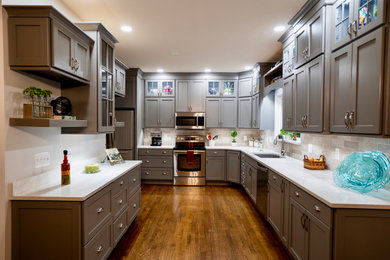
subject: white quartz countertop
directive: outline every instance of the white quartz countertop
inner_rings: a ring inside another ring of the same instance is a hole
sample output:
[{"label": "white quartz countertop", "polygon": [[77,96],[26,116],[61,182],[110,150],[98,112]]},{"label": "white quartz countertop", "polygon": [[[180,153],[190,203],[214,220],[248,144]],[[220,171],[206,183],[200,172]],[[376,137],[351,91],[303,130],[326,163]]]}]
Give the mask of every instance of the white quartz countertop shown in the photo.
[{"label": "white quartz countertop", "polygon": [[[256,161],[262,164],[283,177],[330,207],[335,208],[349,208],[372,209],[390,209],[390,184],[378,191],[374,191],[366,194],[362,194],[356,191],[345,189],[338,186],[334,183],[332,174],[333,172],[329,170],[308,170],[303,167],[303,161],[288,157],[282,158],[260,158],[255,155],[257,153],[275,153],[275,152],[267,150],[260,152],[259,148],[243,146],[206,146],[206,149],[215,150],[232,150],[244,152],[247,155]],[[151,146],[144,146],[141,148],[148,148]]]},{"label": "white quartz countertop", "polygon": [[173,149],[174,147],[174,145],[167,145],[157,146],[145,145],[141,145],[137,147],[139,148],[137,149]]},{"label": "white quartz countertop", "polygon": [[71,167],[71,184],[62,186],[61,182],[60,171],[55,171],[23,179],[12,183],[12,193],[11,200],[39,200],[62,201],[84,201],[117,179],[142,163],[142,161],[126,161],[123,163],[113,165],[106,163],[100,165],[100,172],[92,174],[84,173],[82,166]]}]

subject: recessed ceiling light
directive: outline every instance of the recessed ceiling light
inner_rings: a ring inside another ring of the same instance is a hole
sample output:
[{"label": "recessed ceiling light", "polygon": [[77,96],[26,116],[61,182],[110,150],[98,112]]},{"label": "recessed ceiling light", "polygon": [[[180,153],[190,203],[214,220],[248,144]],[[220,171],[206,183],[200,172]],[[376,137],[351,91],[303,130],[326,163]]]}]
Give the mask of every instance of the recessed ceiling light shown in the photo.
[{"label": "recessed ceiling light", "polygon": [[160,68],[158,69],[157,70],[158,73],[163,73],[164,71],[164,69]]},{"label": "recessed ceiling light", "polygon": [[127,25],[123,25],[122,27],[121,25],[121,30],[125,32],[130,32],[134,29],[132,27]]},{"label": "recessed ceiling light", "polygon": [[249,70],[253,68],[250,66],[245,66],[244,68],[245,70]]},{"label": "recessed ceiling light", "polygon": [[276,26],[276,28],[275,26],[273,30],[276,32],[280,32],[284,31],[286,27],[284,26]]},{"label": "recessed ceiling light", "polygon": [[204,72],[209,73],[211,72],[211,69],[207,68],[204,70]]}]

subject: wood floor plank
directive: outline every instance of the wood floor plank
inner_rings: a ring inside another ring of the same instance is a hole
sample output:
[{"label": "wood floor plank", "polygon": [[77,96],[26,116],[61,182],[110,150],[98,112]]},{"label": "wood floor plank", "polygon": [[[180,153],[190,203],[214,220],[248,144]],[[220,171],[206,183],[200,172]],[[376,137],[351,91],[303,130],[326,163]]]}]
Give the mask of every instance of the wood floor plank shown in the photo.
[{"label": "wood floor plank", "polygon": [[221,259],[290,259],[282,245],[271,231],[270,228],[260,216],[244,192],[239,188],[224,186],[189,187],[156,185],[142,185],[142,200],[140,213],[111,255],[111,260],[139,259]]}]

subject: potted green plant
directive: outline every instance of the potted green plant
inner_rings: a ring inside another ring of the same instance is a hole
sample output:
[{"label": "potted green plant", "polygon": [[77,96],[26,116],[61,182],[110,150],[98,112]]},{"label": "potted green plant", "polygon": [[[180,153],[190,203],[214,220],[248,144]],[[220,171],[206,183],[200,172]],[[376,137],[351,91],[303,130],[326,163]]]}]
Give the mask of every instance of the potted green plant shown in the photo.
[{"label": "potted green plant", "polygon": [[25,102],[23,105],[23,117],[26,118],[33,118],[34,116],[34,108],[36,104],[35,100],[34,98],[37,92],[37,88],[33,86],[30,86],[25,89],[22,92],[25,98]]},{"label": "potted green plant", "polygon": [[52,112],[52,106],[51,108],[50,103],[51,99],[52,91],[48,90],[44,90],[42,91],[43,103],[43,117],[47,118],[51,118],[53,113]]},{"label": "potted green plant", "polygon": [[232,130],[230,133],[231,137],[233,138],[232,141],[232,146],[236,146],[237,144],[235,137],[236,138],[238,134],[239,133],[235,130]]}]

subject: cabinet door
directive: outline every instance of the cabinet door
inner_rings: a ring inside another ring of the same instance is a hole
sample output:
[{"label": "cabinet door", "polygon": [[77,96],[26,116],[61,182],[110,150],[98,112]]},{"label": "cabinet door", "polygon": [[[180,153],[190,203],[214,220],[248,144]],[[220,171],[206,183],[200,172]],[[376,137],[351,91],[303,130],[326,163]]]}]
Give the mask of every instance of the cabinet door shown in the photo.
[{"label": "cabinet door", "polygon": [[205,87],[206,85],[204,80],[193,80],[189,83],[191,84],[190,91],[190,111],[193,112],[205,112]]},{"label": "cabinet door", "polygon": [[283,86],[283,130],[288,131],[292,131],[293,129],[293,85],[295,81],[294,77],[292,77],[285,80],[284,79]]},{"label": "cabinet door", "polygon": [[306,26],[307,26],[307,30],[309,45],[309,50],[307,55],[307,59],[315,58],[317,56],[324,52],[325,27],[324,19],[325,15],[325,8],[321,8],[308,22]]},{"label": "cabinet door", "polygon": [[237,125],[237,102],[236,98],[223,98],[222,100],[221,107],[220,105],[221,110],[220,115],[221,113],[221,119],[222,127],[227,128],[235,128]]},{"label": "cabinet door", "polygon": [[231,80],[226,80],[222,81],[222,96],[227,97],[236,97],[237,93],[237,81]]},{"label": "cabinet door", "polygon": [[126,89],[126,85],[125,87],[126,81],[126,74],[124,70],[118,67],[116,67],[115,70],[116,81],[115,90],[115,94],[119,95],[124,97],[126,93],[125,91]]},{"label": "cabinet door", "polygon": [[159,127],[159,99],[157,98],[146,98],[145,101],[145,116],[144,121],[145,127]]},{"label": "cabinet door", "polygon": [[74,60],[73,53],[74,45],[72,37],[73,37],[72,33],[64,26],[62,24],[55,22],[52,23],[53,29],[53,66],[61,70],[74,74]]},{"label": "cabinet door", "polygon": [[157,80],[146,80],[145,83],[145,96],[150,97],[159,96],[160,94],[160,82]]},{"label": "cabinet door", "polygon": [[221,99],[219,98],[207,98],[206,101],[206,126],[209,128],[214,128],[221,127],[220,110],[221,110],[220,107]]},{"label": "cabinet door", "polygon": [[252,123],[251,116],[251,109],[252,111],[251,102],[251,97],[247,97],[245,98],[239,98],[238,109],[238,128],[251,128]]},{"label": "cabinet door", "polygon": [[280,236],[281,236],[282,223],[283,219],[283,196],[281,188],[274,184],[275,183],[268,182],[268,208],[267,215],[268,221],[274,229],[276,233]]},{"label": "cabinet door", "polygon": [[168,96],[173,97],[175,94],[175,90],[174,92],[175,87],[174,80],[163,80],[159,82],[161,83],[160,84],[161,88],[160,92],[162,96]]},{"label": "cabinet door", "polygon": [[331,87],[330,110],[330,132],[348,132],[350,131],[346,124],[346,117],[350,110],[352,87],[351,71],[352,69],[352,45],[348,45],[343,48],[331,54]]},{"label": "cabinet door", "polygon": [[259,128],[259,116],[260,98],[259,100],[260,95],[258,94],[252,97],[252,128],[257,129]]},{"label": "cabinet door", "polygon": [[352,30],[351,25],[353,18],[353,9],[351,0],[339,0],[332,6],[332,10],[333,16],[332,14],[331,29],[331,43],[332,51],[340,47],[348,42],[352,39]]},{"label": "cabinet door", "polygon": [[251,175],[252,175],[251,178],[251,194],[253,202],[256,203],[257,195],[257,169],[252,167],[251,168],[251,172],[252,170]]},{"label": "cabinet door", "polygon": [[299,204],[294,200],[290,198],[290,211],[289,215],[290,219],[289,236],[289,244],[288,249],[295,259],[306,259],[306,253],[307,249],[306,244],[306,239],[307,239],[305,227],[305,209]]},{"label": "cabinet door", "polygon": [[176,98],[176,112],[189,112],[190,110],[189,100],[190,96],[189,91],[189,81],[181,80],[180,80],[176,82],[176,87],[177,91]]},{"label": "cabinet door", "polygon": [[289,196],[289,183],[285,180],[283,178],[282,183],[282,189],[283,203],[282,204],[283,208],[281,234],[281,239],[283,243],[287,248],[288,246],[289,232],[289,211],[290,207]]},{"label": "cabinet door", "polygon": [[224,181],[225,179],[225,157],[207,157],[206,160],[206,180],[215,181]]},{"label": "cabinet door", "polygon": [[382,115],[383,85],[383,58],[384,54],[383,49],[384,44],[383,41],[384,28],[380,28],[375,31],[352,43],[353,50],[352,81],[352,92],[350,117],[352,130],[353,133],[370,134],[380,134],[382,127]]},{"label": "cabinet door", "polygon": [[354,18],[355,20],[353,24],[353,32],[356,36],[360,36],[372,30],[381,24],[383,24],[385,20],[385,0],[361,0],[357,1],[355,0],[353,9],[354,13]]},{"label": "cabinet door", "polygon": [[309,54],[309,45],[307,29],[306,25],[305,25],[297,32],[295,36],[296,38],[295,43],[296,51],[295,60],[295,64],[296,68],[298,68],[305,63],[307,59],[307,55]]},{"label": "cabinet door", "polygon": [[90,59],[90,50],[89,46],[76,39],[74,41],[74,66],[75,74],[80,77],[84,79],[89,80],[90,78],[90,66],[91,68]]},{"label": "cabinet door", "polygon": [[317,132],[322,132],[323,120],[323,105],[324,83],[324,55],[322,55],[317,58],[306,65],[306,79],[308,86],[307,85],[308,108],[307,107],[306,131]]},{"label": "cabinet door", "polygon": [[307,259],[316,260],[327,260],[331,259],[331,235],[330,228],[323,223],[315,217],[310,213],[306,211],[306,215],[308,216],[308,223],[305,225],[308,225],[308,229],[307,233],[308,239],[308,243],[307,247],[308,251],[308,255]]},{"label": "cabinet door", "polygon": [[159,113],[159,125],[160,127],[171,128],[175,127],[175,116],[174,111],[175,107],[174,105],[175,101],[174,98],[160,98],[159,101],[159,109],[158,107]]},{"label": "cabinet door", "polygon": [[293,73],[294,66],[295,60],[295,41],[292,41],[284,47],[283,52],[283,78],[286,78],[292,75]]},{"label": "cabinet door", "polygon": [[249,196],[252,198],[252,188],[253,172],[253,167],[251,167],[247,162],[246,167],[246,184],[245,188]]},{"label": "cabinet door", "polygon": [[221,82],[219,81],[214,81],[209,80],[206,84],[207,84],[207,92],[206,96],[211,97],[213,97],[220,96],[222,92],[221,91]]},{"label": "cabinet door", "polygon": [[236,183],[240,183],[240,152],[231,151],[227,151],[227,155],[226,168],[227,181],[233,182]]},{"label": "cabinet door", "polygon": [[239,97],[251,96],[252,94],[252,78],[246,78],[244,79],[240,79],[239,82]]},{"label": "cabinet door", "polygon": [[295,73],[294,78],[295,76],[294,93],[294,130],[300,130],[300,131],[304,130],[304,120],[307,115],[308,95],[307,97],[308,92],[307,87],[306,72],[304,67],[303,67],[298,70]]}]

